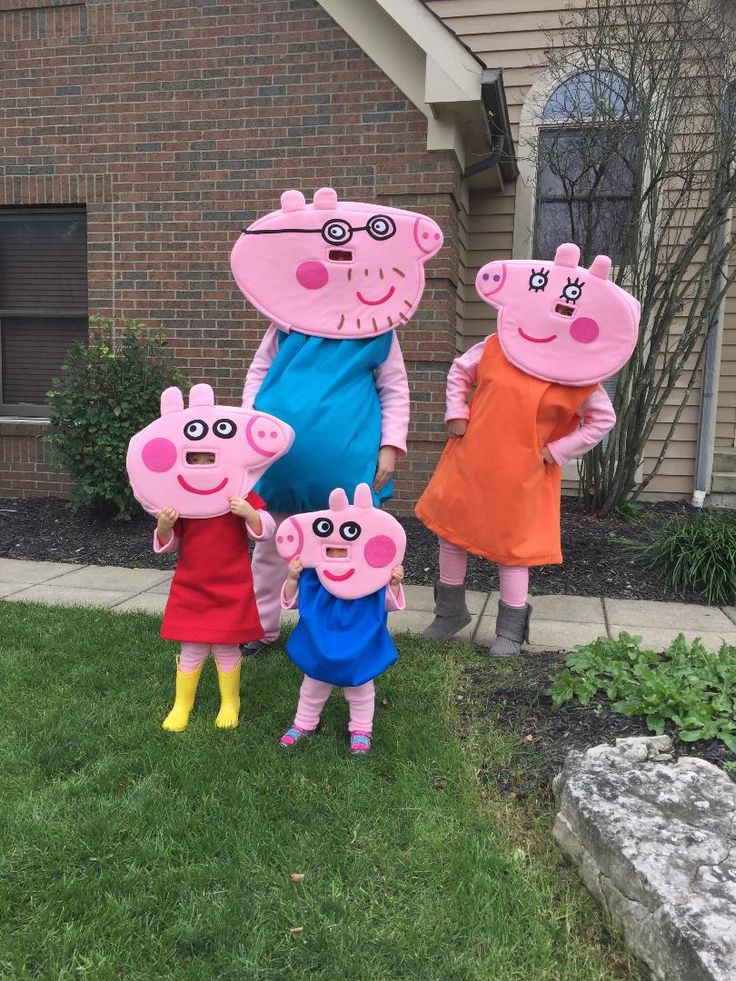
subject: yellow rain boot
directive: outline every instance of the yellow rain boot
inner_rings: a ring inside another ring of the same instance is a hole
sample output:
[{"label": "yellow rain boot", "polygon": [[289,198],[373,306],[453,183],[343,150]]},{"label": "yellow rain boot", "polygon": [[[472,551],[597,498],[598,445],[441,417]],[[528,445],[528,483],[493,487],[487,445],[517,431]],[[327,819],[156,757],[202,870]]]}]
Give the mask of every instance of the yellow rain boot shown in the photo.
[{"label": "yellow rain boot", "polygon": [[239,720],[240,696],[240,677],[242,660],[229,672],[224,672],[217,666],[218,679],[221,698],[220,710],[216,718],[215,725],[220,728],[234,728],[238,726]]},{"label": "yellow rain boot", "polygon": [[194,703],[196,693],[204,662],[204,660],[195,671],[185,673],[179,670],[177,659],[176,690],[174,706],[162,724],[163,728],[170,731],[179,732],[184,730],[187,726]]}]

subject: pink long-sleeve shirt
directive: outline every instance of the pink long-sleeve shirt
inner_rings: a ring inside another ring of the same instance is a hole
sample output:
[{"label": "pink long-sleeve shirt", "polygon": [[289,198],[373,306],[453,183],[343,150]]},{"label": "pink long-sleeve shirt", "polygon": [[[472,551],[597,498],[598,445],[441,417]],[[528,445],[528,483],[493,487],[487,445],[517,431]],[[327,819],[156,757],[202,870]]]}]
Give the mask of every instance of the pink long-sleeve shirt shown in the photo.
[{"label": "pink long-sleeve shirt", "polygon": [[[381,445],[394,447],[402,456],[406,454],[410,407],[410,398],[408,380],[400,345],[394,332],[388,356],[374,373],[375,380],[380,402],[382,422]],[[288,327],[281,327],[271,324],[266,332],[247,372],[243,393],[243,406],[252,409],[259,389],[278,351],[277,331],[288,331]]]},{"label": "pink long-sleeve shirt", "polygon": [[[599,443],[615,424],[616,416],[611,401],[602,386],[598,385],[597,389],[585,400],[578,410],[582,425],[568,435],[549,444],[547,448],[558,465],[562,466],[571,460],[581,456]],[[446,388],[446,422],[453,419],[470,419],[470,409],[468,402],[470,391],[477,381],[478,368],[483,354],[486,338],[455,359],[448,373]]]},{"label": "pink long-sleeve shirt", "polygon": [[[392,588],[389,584],[386,589],[385,600],[385,608],[387,612],[391,612],[404,610],[406,604],[403,586],[400,582],[398,586],[397,594],[395,595]],[[297,607],[299,593],[298,586],[294,595],[291,599],[287,599],[285,595],[286,581],[281,589],[281,605],[283,609],[288,610]]]}]

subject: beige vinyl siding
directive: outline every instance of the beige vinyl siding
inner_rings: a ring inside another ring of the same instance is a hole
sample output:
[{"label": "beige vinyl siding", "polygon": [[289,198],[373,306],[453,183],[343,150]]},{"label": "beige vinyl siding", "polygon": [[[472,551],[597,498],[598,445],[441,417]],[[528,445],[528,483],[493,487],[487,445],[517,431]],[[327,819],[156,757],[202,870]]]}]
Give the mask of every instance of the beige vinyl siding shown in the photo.
[{"label": "beige vinyl siding", "polygon": [[736,445],[736,283],[730,289],[726,297],[720,369],[719,393],[717,413],[715,443],[720,446],[729,447]]},{"label": "beige vinyl siding", "polygon": [[[561,19],[569,16],[569,7],[584,7],[584,0],[576,0],[571,4],[564,0],[426,0],[428,7],[490,68],[502,68],[511,125],[518,154],[525,152],[518,142],[521,113],[529,89],[545,66],[545,52],[552,36],[559,35]],[[465,350],[493,330],[495,314],[475,293],[474,279],[479,267],[492,258],[511,258],[513,254],[513,226],[517,185],[511,184],[502,193],[478,192],[471,194],[467,269],[464,278],[464,335],[459,346]],[[659,474],[648,487],[647,497],[687,497],[692,493],[697,440],[700,393],[700,382],[697,378],[689,403],[685,408]],[[734,289],[728,300],[722,363],[721,386],[718,413],[718,442],[731,444],[736,423],[736,293]],[[654,429],[645,458],[645,474],[661,450],[668,424],[673,418],[674,408],[667,405]],[[682,387],[689,382],[687,376],[681,380]]]}]

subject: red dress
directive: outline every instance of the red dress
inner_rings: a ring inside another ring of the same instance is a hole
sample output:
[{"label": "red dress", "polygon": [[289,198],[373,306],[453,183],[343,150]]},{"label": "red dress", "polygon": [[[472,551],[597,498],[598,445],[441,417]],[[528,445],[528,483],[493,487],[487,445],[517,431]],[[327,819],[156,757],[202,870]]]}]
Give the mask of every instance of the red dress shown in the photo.
[{"label": "red dress", "polygon": [[[174,528],[174,534],[179,540],[179,557],[161,627],[161,636],[167,640],[215,644],[238,644],[262,638],[263,634],[255,600],[248,549],[248,537],[245,520],[233,514],[229,513],[213,518],[179,519]],[[265,502],[252,491],[245,499],[257,510],[265,509]]]}]

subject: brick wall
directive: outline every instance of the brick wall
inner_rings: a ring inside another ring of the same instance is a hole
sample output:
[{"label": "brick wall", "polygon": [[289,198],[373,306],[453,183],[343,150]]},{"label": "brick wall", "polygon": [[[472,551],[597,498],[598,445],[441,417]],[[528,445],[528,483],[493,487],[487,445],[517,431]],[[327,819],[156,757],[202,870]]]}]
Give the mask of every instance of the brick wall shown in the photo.
[{"label": "brick wall", "polygon": [[[309,196],[319,185],[332,184],[340,196],[421,210],[440,222],[448,244],[428,265],[425,299],[413,323],[400,332],[414,398],[410,460],[402,464],[398,508],[406,511],[426,482],[440,446],[446,369],[453,355],[458,261],[457,248],[458,168],[452,153],[426,151],[426,120],[313,0],[253,0],[247,3],[210,0],[89,0],[85,3],[0,0],[0,124],[4,153],[0,163],[0,204],[86,204],[88,221],[90,311],[165,323],[174,353],[192,382],[208,380],[223,401],[239,397],[246,368],[266,325],[236,289],[229,267],[229,252],[242,224],[278,206],[279,192],[293,185]],[[29,487],[4,424],[0,422],[0,492],[58,492],[62,486],[40,449],[35,458],[35,487]]]}]

